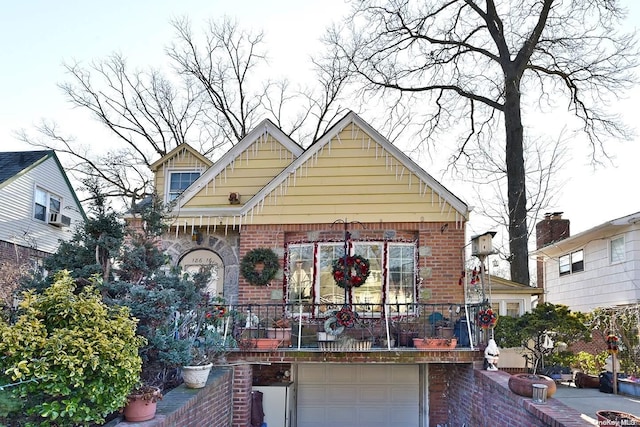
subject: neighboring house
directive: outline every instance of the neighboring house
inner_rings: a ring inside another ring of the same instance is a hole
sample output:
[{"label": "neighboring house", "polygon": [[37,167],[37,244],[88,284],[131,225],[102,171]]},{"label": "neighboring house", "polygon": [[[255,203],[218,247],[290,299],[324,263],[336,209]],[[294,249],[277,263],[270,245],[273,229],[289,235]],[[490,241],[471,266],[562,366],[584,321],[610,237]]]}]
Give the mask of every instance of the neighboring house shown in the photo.
[{"label": "neighboring house", "polygon": [[[314,325],[305,324],[326,315],[326,307],[343,307],[346,292],[337,286],[331,274],[332,262],[344,254],[344,249],[369,259],[371,274],[363,286],[353,289],[346,297],[369,318],[410,319],[422,303],[435,311],[429,317],[431,332],[437,333],[435,321],[459,322],[466,315],[465,288],[458,283],[464,264],[465,230],[470,208],[352,111],[305,150],[268,120],[262,122],[214,164],[184,143],[153,164],[157,191],[172,207],[173,221],[161,244],[174,263],[192,272],[205,265],[213,268],[214,274],[209,287],[210,293],[223,295],[228,303],[245,305],[254,312],[267,305],[280,305],[295,320],[303,320],[305,331]],[[274,352],[247,351],[234,353],[227,358],[257,365],[253,370],[254,385],[271,381],[255,379],[271,370],[282,381],[283,375],[293,383],[281,399],[291,400],[287,426],[306,427],[336,425],[365,426],[379,425],[426,426],[446,422],[452,409],[446,388],[448,375],[470,375],[474,362],[482,360],[482,353],[467,346],[451,350],[417,351],[413,348],[335,353],[306,348],[300,351],[295,346]],[[247,253],[256,248],[270,248],[277,254],[282,269],[269,286],[252,286],[240,273],[240,262]],[[530,306],[524,295],[515,299],[505,297],[505,310],[525,311]],[[246,404],[239,400],[233,414],[246,414]],[[273,415],[272,405],[264,411]]]},{"label": "neighboring house", "polygon": [[491,275],[489,278],[490,294],[492,307],[497,310],[500,316],[518,317],[526,313],[531,311],[537,301],[537,297],[543,293],[543,289],[522,284],[499,277]]},{"label": "neighboring house", "polygon": [[547,302],[567,305],[572,311],[589,312],[595,308],[634,303],[640,302],[640,212],[609,221],[573,236],[570,235],[569,221],[562,218],[561,213],[548,214],[537,226],[538,246],[536,253],[538,260],[538,281],[545,291],[544,297]]},{"label": "neighboring house", "polygon": [[[490,297],[492,307],[498,311],[500,317],[508,316],[511,317],[518,317],[532,310],[535,306],[543,292],[542,288],[528,286],[499,277],[490,275],[488,279],[488,290]],[[527,360],[524,356],[527,352],[521,346],[516,348],[502,348],[500,355],[499,365],[501,369],[516,368],[520,370],[527,368]]]},{"label": "neighboring house", "polygon": [[28,264],[34,266],[41,264],[42,259],[56,251],[60,240],[69,240],[72,234],[72,227],[85,219],[84,211],[54,151],[0,152],[0,260],[21,265]]}]

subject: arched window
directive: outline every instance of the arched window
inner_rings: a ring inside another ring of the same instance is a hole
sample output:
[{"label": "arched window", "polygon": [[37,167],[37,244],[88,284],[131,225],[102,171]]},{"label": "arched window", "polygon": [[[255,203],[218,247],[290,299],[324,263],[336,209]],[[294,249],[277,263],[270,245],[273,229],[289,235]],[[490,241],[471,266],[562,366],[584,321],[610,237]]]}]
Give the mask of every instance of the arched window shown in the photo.
[{"label": "arched window", "polygon": [[222,260],[214,251],[207,249],[197,249],[186,254],[180,259],[179,264],[183,271],[192,274],[197,273],[204,269],[209,269],[211,274],[209,282],[207,283],[206,290],[211,296],[223,296],[224,272],[224,265]]}]

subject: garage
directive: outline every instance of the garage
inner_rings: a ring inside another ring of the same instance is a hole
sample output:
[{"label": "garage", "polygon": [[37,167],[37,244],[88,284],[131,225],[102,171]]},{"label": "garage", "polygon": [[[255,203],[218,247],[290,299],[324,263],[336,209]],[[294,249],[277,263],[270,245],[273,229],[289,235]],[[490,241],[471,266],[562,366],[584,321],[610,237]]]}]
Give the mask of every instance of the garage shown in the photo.
[{"label": "garage", "polygon": [[363,427],[387,427],[392,426],[419,427],[419,365],[333,364],[300,364],[297,370],[297,427],[315,427],[338,426]]}]

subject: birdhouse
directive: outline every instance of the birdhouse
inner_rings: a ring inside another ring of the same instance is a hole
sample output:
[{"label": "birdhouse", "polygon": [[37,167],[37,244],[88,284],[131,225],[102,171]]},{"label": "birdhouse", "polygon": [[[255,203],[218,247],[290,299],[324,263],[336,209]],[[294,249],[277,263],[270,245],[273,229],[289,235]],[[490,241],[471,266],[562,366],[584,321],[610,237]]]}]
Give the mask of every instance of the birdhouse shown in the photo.
[{"label": "birdhouse", "polygon": [[473,256],[485,256],[494,253],[492,245],[492,240],[496,233],[496,232],[491,231],[483,234],[472,237],[471,242],[471,250]]}]

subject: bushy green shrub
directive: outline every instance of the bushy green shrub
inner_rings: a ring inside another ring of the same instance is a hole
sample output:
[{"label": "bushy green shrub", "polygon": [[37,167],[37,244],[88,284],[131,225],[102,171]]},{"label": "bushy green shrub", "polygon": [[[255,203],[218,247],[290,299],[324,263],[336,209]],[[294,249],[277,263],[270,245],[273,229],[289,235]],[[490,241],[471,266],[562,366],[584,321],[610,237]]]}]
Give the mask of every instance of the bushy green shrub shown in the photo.
[{"label": "bushy green shrub", "polygon": [[575,354],[575,362],[572,366],[580,370],[585,373],[593,375],[597,375],[604,370],[604,366],[609,355],[606,351],[600,353],[595,355],[582,351]]},{"label": "bushy green shrub", "polygon": [[56,274],[54,283],[41,294],[32,291],[25,293],[20,307],[21,313],[16,323],[11,325],[0,321],[0,352],[4,357],[0,359],[0,384],[19,383],[7,389],[14,395],[27,400],[26,412],[29,422],[43,426],[56,425],[85,425],[103,421],[106,416],[124,405],[129,392],[138,382],[141,369],[141,361],[138,350],[145,340],[136,335],[136,322],[125,307],[108,307],[93,286],[89,285],[76,292],[75,283],[67,271]]}]

